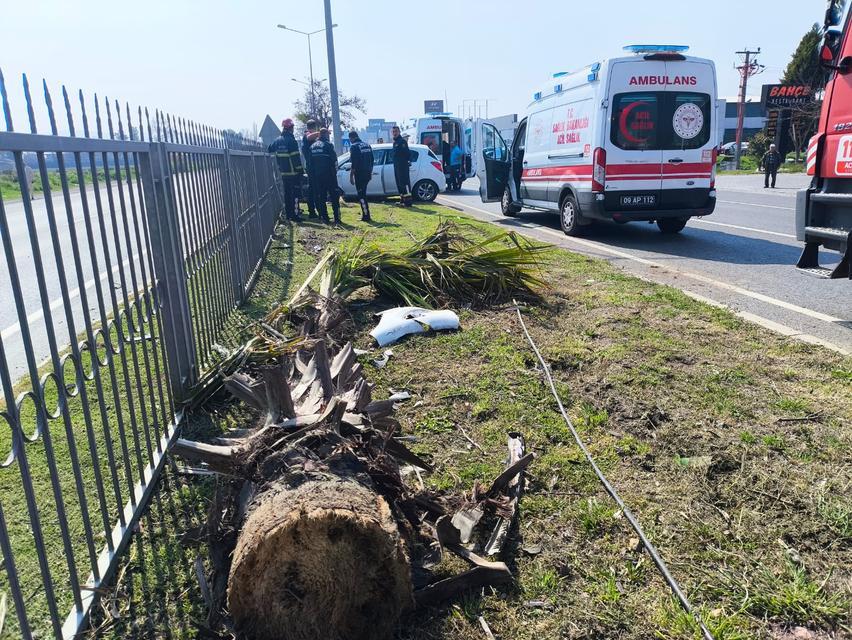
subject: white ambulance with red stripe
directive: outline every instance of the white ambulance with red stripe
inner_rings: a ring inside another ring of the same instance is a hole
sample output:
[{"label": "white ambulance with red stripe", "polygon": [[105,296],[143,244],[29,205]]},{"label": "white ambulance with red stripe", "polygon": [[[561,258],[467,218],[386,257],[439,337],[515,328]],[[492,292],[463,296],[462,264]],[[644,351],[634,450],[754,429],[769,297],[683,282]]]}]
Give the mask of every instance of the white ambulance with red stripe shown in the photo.
[{"label": "white ambulance with red stripe", "polygon": [[483,202],[501,201],[503,214],[514,217],[523,207],[559,212],[564,233],[575,236],[595,220],[656,222],[663,233],[679,233],[690,217],[710,215],[715,207],[715,165],[717,150],[717,83],[713,61],[684,55],[686,47],[667,45],[636,45],[624,48],[631,54],[599,62],[572,73],[558,73],[535,94],[509,148],[493,125],[484,120],[473,123],[472,156]]}]

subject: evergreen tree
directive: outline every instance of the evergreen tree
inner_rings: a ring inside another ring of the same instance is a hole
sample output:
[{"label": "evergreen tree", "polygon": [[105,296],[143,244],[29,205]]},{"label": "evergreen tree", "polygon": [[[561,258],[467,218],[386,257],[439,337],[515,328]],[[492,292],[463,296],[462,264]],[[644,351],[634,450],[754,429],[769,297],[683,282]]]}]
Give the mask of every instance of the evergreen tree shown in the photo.
[{"label": "evergreen tree", "polygon": [[781,78],[782,84],[801,84],[809,86],[815,90],[821,89],[825,83],[825,71],[820,64],[819,52],[822,39],[821,31],[818,25],[814,24],[801,40]]},{"label": "evergreen tree", "polygon": [[[815,97],[812,103],[790,110],[790,126],[789,135],[798,160],[801,151],[815,131],[818,123],[821,103],[816,100],[817,93],[824,88],[827,78],[826,70],[821,66],[819,54],[822,41],[822,34],[819,26],[815,23],[803,36],[781,78],[782,84],[804,85],[811,88]],[[782,151],[789,148],[782,138]]]}]

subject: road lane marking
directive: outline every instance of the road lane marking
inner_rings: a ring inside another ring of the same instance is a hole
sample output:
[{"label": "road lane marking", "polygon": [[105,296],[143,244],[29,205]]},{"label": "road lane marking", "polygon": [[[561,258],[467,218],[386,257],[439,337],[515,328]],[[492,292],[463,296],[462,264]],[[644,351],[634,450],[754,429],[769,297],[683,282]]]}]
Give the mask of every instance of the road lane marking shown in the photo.
[{"label": "road lane marking", "polygon": [[[0,337],[5,341],[21,332],[20,322],[16,322],[1,331]],[[27,324],[31,325],[44,317],[43,307],[27,315]],[[112,268],[112,274],[118,273],[119,267],[123,268],[129,266],[131,260],[135,260],[134,264],[138,264],[138,253],[131,258],[124,260],[123,263]],[[61,297],[50,302],[49,308],[52,313],[65,305]],[[69,302],[74,300],[80,296],[80,288],[77,287],[68,292]],[[84,283],[86,292],[94,286],[96,279],[92,278]],[[101,281],[107,280],[109,273],[103,272],[100,277]],[[63,314],[61,321],[65,319]]]},{"label": "road lane marking", "polygon": [[759,207],[764,208],[779,209],[789,211],[794,211],[796,207],[786,207],[777,205],[773,205],[754,203],[745,202],[739,201],[732,201],[722,200],[717,198],[717,203],[731,204],[738,205]]},{"label": "road lane marking", "polygon": [[[832,324],[845,322],[843,319],[810,309],[806,308],[703,275],[689,271],[674,268],[668,265],[636,256],[632,254],[590,241],[568,236],[562,233],[541,226],[524,223],[518,223],[523,227],[537,230],[558,237],[562,240],[649,266],[672,272],[715,287],[723,289],[815,319]],[[504,216],[479,208],[468,205],[461,204],[471,210],[479,212],[495,218],[504,218]]]},{"label": "road lane marking", "polygon": [[730,228],[752,232],[772,235],[786,238],[795,239],[795,235],[749,227],[705,220],[702,218],[692,218],[692,222],[717,226]]}]

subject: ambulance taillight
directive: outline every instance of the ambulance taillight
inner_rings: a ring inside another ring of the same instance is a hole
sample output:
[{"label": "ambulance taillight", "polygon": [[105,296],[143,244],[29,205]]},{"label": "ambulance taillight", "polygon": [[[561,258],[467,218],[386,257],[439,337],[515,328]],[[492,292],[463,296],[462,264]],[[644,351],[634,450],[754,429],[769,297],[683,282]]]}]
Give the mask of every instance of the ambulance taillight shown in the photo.
[{"label": "ambulance taillight", "polygon": [[594,149],[593,156],[592,189],[592,193],[603,193],[606,176],[606,151],[602,148],[599,147]]}]

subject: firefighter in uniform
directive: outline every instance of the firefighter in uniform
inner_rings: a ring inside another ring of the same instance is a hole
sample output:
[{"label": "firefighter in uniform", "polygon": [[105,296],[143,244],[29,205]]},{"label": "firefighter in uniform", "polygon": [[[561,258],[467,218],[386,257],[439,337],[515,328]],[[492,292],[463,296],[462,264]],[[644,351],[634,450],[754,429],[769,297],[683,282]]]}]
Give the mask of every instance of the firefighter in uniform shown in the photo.
[{"label": "firefighter in uniform", "polygon": [[372,175],[374,160],[371,146],[365,142],[361,141],[356,131],[349,132],[351,168],[350,175],[350,181],[356,187],[357,195],[361,207],[362,215],[361,220],[365,222],[371,222],[369,206],[367,198],[367,187]]},{"label": "firefighter in uniform", "polygon": [[311,119],[306,122],[306,130],[301,142],[301,150],[304,164],[308,177],[308,186],[306,192],[306,198],[309,217],[314,218],[317,216],[313,191],[313,185],[310,181],[310,161],[311,157],[310,152],[310,147],[319,137],[317,120]]},{"label": "firefighter in uniform", "polygon": [[327,128],[321,128],[319,134],[319,138],[310,146],[310,174],[309,179],[313,187],[315,205],[323,222],[330,223],[326,203],[331,201],[335,224],[340,224],[340,210],[337,179],[337,157],[333,146],[329,141],[329,132]]},{"label": "firefighter in uniform", "polygon": [[292,119],[288,118],[282,122],[282,133],[268,148],[268,152],[276,157],[278,168],[281,174],[284,188],[284,205],[286,218],[291,221],[301,222],[302,220],[297,209],[297,189],[300,189],[304,171],[299,151],[299,147],[293,133],[294,125]]},{"label": "firefighter in uniform", "polygon": [[392,129],[394,158],[393,162],[395,179],[398,191],[400,195],[403,206],[408,207],[412,206],[412,200],[409,169],[410,165],[410,154],[407,141],[401,136],[399,127],[395,126]]}]

